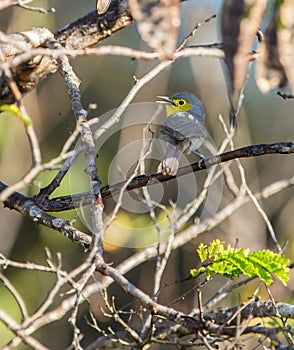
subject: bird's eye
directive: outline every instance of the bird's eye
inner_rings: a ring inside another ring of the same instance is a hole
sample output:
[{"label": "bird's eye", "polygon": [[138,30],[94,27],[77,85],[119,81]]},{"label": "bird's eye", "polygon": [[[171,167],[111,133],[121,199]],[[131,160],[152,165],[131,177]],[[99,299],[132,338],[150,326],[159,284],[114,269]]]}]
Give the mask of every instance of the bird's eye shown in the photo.
[{"label": "bird's eye", "polygon": [[184,100],[180,100],[179,102],[179,106],[180,104],[181,106],[185,104],[185,101]]}]

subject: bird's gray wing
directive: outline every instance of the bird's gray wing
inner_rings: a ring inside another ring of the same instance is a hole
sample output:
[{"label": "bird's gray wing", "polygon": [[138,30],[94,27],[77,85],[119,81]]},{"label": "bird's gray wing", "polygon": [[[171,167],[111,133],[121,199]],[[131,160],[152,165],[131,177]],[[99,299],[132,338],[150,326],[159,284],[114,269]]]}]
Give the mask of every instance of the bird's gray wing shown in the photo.
[{"label": "bird's gray wing", "polygon": [[167,117],[167,118],[160,128],[160,133],[164,135],[172,137],[176,142],[180,142],[186,139],[194,138],[198,138],[202,139],[207,137],[207,132],[205,127],[200,121],[193,117],[190,113],[186,112],[179,112]]}]

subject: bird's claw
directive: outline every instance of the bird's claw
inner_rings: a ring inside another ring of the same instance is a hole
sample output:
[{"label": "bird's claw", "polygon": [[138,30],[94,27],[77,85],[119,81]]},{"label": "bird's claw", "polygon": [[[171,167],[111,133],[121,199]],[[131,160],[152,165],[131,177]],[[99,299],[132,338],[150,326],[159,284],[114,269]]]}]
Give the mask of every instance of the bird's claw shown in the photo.
[{"label": "bird's claw", "polygon": [[206,158],[204,156],[203,158],[201,157],[202,158],[198,161],[198,165],[199,169],[203,169],[202,166]]},{"label": "bird's claw", "polygon": [[204,162],[207,158],[199,152],[195,151],[192,151],[192,153],[196,155],[201,159],[198,161],[198,165],[201,170],[202,168],[202,166]]}]

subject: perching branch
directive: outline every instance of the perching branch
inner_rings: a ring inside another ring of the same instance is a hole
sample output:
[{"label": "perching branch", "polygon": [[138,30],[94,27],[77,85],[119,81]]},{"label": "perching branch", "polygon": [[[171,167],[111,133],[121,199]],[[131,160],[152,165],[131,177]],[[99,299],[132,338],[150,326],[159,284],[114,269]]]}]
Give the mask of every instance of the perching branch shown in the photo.
[{"label": "perching branch", "polygon": [[[147,175],[140,175],[134,178],[127,187],[126,191],[129,191],[140,188],[160,182],[165,182],[192,172],[197,172],[208,168],[214,165],[230,161],[239,158],[248,158],[271,154],[287,154],[294,153],[294,142],[278,142],[280,143],[254,145],[241,148],[218,155],[207,159],[200,164],[198,162],[179,168],[177,176],[163,175],[162,173],[158,173]],[[68,196],[64,196],[56,198],[50,200],[46,198],[39,204],[44,211],[58,211],[71,210],[82,206],[89,205],[91,201],[91,197],[88,191],[80,194],[75,194]],[[126,181],[124,181],[110,186],[106,185],[101,190],[102,199],[106,199],[118,194],[122,187],[125,185]]]},{"label": "perching branch", "polygon": [[[30,197],[25,196],[21,193],[15,192],[8,199],[4,201],[4,206],[17,211],[38,223],[58,231],[73,241],[78,242],[88,247],[91,241],[90,236],[74,228],[69,221],[61,219],[45,213],[49,211],[54,212],[69,210],[90,204],[92,196],[89,192],[65,196],[57,197],[51,200],[43,196],[42,192],[40,192],[40,199],[38,196]],[[198,162],[187,166],[181,167],[178,172],[177,176],[182,176],[192,172],[196,172],[217,164],[230,161],[237,158],[245,158],[259,156],[269,154],[287,154],[294,153],[294,143],[290,142],[282,142],[280,143],[255,145],[237,149],[209,158],[200,166]],[[142,175],[135,177],[127,187],[128,191],[150,185],[156,181],[165,182],[176,177],[165,175],[159,173],[148,175]],[[106,199],[119,192],[126,182],[124,181],[112,186],[106,186],[101,189],[102,198]],[[9,187],[0,181],[0,193],[6,190]]]}]

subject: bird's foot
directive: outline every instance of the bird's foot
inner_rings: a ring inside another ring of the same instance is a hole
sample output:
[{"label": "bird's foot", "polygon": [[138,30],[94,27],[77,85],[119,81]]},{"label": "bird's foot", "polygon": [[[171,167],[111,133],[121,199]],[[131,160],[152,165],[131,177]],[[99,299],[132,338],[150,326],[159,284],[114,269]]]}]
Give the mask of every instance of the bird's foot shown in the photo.
[{"label": "bird's foot", "polygon": [[192,151],[192,153],[196,155],[201,159],[198,161],[198,165],[201,170],[204,162],[207,158],[199,152],[195,151]]},{"label": "bird's foot", "polygon": [[161,174],[166,175],[174,176],[176,175],[178,170],[178,166],[174,166],[174,164],[172,163],[170,164],[164,160],[158,165],[157,171],[163,173]]}]

